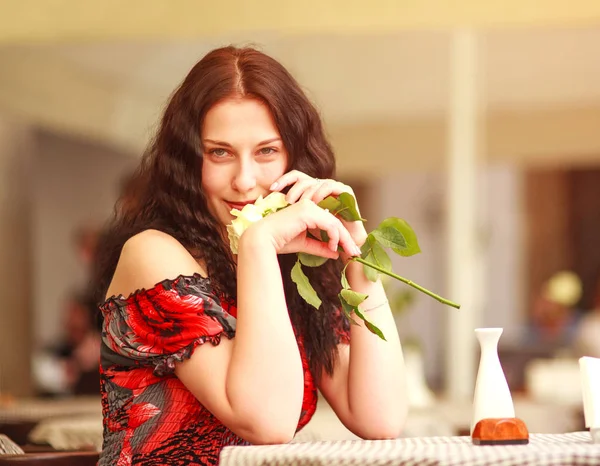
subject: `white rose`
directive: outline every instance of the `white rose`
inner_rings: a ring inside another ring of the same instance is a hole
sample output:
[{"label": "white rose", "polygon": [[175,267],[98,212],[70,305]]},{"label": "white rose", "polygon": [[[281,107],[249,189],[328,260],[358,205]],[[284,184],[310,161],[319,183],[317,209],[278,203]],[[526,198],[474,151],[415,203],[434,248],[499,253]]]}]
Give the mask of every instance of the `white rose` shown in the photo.
[{"label": "white rose", "polygon": [[263,216],[270,211],[275,212],[289,205],[284,194],[279,192],[273,192],[263,199],[261,195],[254,204],[263,214]]},{"label": "white rose", "polygon": [[241,211],[237,209],[231,210],[231,214],[236,217],[227,228],[228,236],[231,250],[234,254],[238,254],[239,239],[248,227],[260,220],[265,216],[278,210],[288,205],[284,194],[277,192],[269,194],[264,200],[261,195],[254,203],[245,205]]},{"label": "white rose", "polygon": [[[231,214],[237,218],[231,223],[238,221],[236,225],[243,225],[243,227],[236,227],[236,230],[240,236],[247,227],[263,218],[263,212],[257,208],[254,204],[246,204],[241,211],[237,209],[232,209]],[[242,228],[241,230],[238,228]]]},{"label": "white rose", "polygon": [[231,224],[227,225],[227,229],[229,242],[230,244],[230,248],[233,253],[234,254],[238,254],[239,240],[239,236],[235,231],[235,227]]}]

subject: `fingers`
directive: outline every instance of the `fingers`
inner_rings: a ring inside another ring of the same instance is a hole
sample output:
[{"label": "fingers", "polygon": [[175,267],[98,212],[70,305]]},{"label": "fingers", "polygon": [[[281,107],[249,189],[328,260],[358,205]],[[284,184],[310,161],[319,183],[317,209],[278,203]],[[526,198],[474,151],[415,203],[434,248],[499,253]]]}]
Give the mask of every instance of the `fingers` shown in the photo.
[{"label": "fingers", "polygon": [[352,189],[348,186],[340,182],[329,179],[322,180],[314,178],[304,173],[297,170],[292,170],[281,177],[269,187],[273,191],[280,191],[288,186],[293,185],[289,190],[286,196],[287,201],[292,204],[302,199],[309,199],[316,203],[320,202],[327,197],[331,195],[336,196],[344,192],[354,195]]},{"label": "fingers", "polygon": [[339,255],[338,251],[333,251],[329,248],[327,244],[317,240],[307,237],[302,252],[322,257],[326,257],[332,259],[338,259]]},{"label": "fingers", "polygon": [[333,251],[337,251],[338,245],[340,242],[340,232],[335,223],[333,224],[325,226],[325,231],[327,232],[329,240],[328,243],[329,248]]},{"label": "fingers", "polygon": [[337,240],[335,245],[333,245],[331,239],[329,245],[332,250],[335,246],[336,251],[339,244],[346,253],[351,256],[361,256],[361,250],[356,244],[348,231],[344,226],[340,220],[336,218],[331,214],[327,213],[327,214],[335,219],[334,225],[330,228],[326,230],[330,239],[333,233],[337,231]]},{"label": "fingers", "polygon": [[308,175],[297,170],[293,170],[288,172],[283,175],[270,186],[270,191],[280,191],[286,187],[292,184],[296,183],[301,180],[314,179]]},{"label": "fingers", "polygon": [[330,194],[334,194],[333,185],[337,183],[332,180],[314,180],[314,182],[305,190],[300,199],[306,199],[311,200],[316,203],[321,201]]},{"label": "fingers", "polygon": [[331,251],[337,251],[339,245],[349,256],[357,256],[361,254],[360,248],[356,244],[346,228],[340,220],[330,213],[318,207],[311,201],[302,201],[301,206],[306,208],[308,214],[307,225],[309,229],[313,228],[317,228],[326,232],[329,239],[328,246]]},{"label": "fingers", "polygon": [[291,187],[286,196],[286,200],[291,204],[296,203],[301,197],[301,195],[303,199],[311,199],[304,197],[304,193],[309,190],[316,186],[319,182],[311,177],[297,181],[297,182]]},{"label": "fingers", "polygon": [[350,193],[354,196],[352,189],[348,186],[342,183],[338,182],[334,180],[323,180],[321,183],[317,184],[312,192],[309,197],[313,202],[318,203],[327,197],[332,195],[337,196],[344,192]]}]

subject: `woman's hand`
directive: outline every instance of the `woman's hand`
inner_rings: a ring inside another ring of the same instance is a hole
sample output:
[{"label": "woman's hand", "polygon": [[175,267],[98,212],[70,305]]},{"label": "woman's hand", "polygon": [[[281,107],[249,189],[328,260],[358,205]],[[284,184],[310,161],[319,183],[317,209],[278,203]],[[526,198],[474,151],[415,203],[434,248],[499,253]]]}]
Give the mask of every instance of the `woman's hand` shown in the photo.
[{"label": "woman's hand", "polygon": [[[338,196],[344,192],[348,193],[356,197],[351,187],[335,180],[329,179],[317,179],[297,170],[293,170],[285,174],[275,181],[271,187],[271,191],[280,191],[286,187],[292,185],[286,196],[289,203],[293,204],[301,200],[310,200],[317,204],[329,196]],[[340,220],[350,234],[353,240],[359,247],[363,245],[367,237],[367,233],[363,222],[359,221],[351,222]]]},{"label": "woman's hand", "polygon": [[[360,255],[360,249],[346,228],[340,220],[326,210],[319,207],[312,200],[303,199],[286,208],[267,216],[249,227],[240,238],[240,245],[248,242],[270,240],[278,254],[296,253],[301,252],[334,259],[338,258],[338,245],[350,256]],[[329,242],[325,243],[318,239],[311,238],[307,233],[311,230],[322,230],[326,232],[329,238]]]}]

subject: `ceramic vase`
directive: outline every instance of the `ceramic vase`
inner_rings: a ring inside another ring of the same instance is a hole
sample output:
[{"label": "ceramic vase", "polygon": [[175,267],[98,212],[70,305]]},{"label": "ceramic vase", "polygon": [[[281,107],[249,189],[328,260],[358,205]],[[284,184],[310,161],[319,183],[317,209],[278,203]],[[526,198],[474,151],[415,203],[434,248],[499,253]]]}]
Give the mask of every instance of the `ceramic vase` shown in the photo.
[{"label": "ceramic vase", "polygon": [[475,388],[473,404],[473,413],[471,425],[471,435],[475,426],[480,420],[490,418],[511,418],[515,417],[514,405],[509,387],[498,356],[498,344],[503,328],[482,328],[474,330],[481,349],[481,353]]},{"label": "ceramic vase", "polygon": [[411,345],[406,345],[403,349],[406,374],[406,387],[409,406],[413,408],[424,408],[432,406],[435,402],[435,398],[433,393],[428,386],[426,380],[422,352],[418,347]]}]

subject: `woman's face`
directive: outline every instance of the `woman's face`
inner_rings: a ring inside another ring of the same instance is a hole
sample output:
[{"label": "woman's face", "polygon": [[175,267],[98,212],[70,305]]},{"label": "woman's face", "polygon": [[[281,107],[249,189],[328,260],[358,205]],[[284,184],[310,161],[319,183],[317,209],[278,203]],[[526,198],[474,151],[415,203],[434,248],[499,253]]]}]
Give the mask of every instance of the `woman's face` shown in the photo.
[{"label": "woman's face", "polygon": [[254,202],[260,195],[264,197],[269,194],[271,184],[284,174],[288,163],[288,155],[284,147],[279,132],[267,107],[257,99],[227,99],[215,105],[207,112],[201,131],[203,148],[202,185],[211,213],[224,225],[229,224],[234,217],[229,213],[233,209],[242,209],[245,204]]}]

